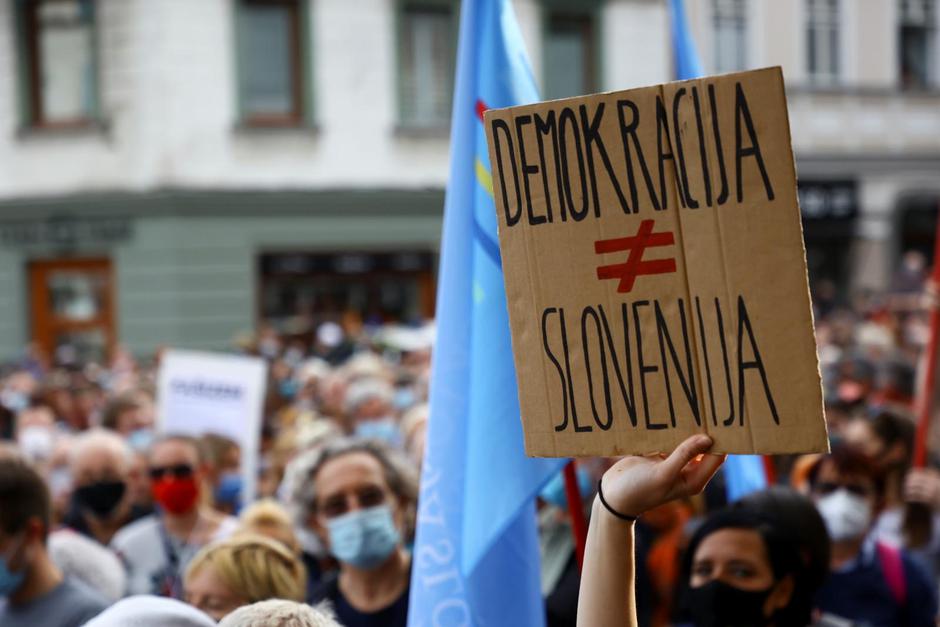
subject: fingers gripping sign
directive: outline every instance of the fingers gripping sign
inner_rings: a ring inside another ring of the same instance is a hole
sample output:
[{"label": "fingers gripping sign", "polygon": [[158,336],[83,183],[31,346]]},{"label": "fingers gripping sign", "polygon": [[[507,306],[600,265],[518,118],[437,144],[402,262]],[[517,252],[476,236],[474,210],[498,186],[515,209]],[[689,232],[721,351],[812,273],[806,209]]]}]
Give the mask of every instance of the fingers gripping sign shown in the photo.
[{"label": "fingers gripping sign", "polygon": [[603,475],[601,489],[609,507],[624,516],[635,517],[668,501],[700,493],[724,461],[725,456],[708,454],[713,442],[708,435],[698,434],[683,441],[668,457],[656,456],[641,457],[635,456],[622,458]]}]

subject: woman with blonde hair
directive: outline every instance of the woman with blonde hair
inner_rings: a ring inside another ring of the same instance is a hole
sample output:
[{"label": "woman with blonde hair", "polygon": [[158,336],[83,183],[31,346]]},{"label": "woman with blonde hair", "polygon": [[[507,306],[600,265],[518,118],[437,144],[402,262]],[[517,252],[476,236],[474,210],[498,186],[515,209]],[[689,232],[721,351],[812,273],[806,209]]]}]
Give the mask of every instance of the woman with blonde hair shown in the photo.
[{"label": "woman with blonde hair", "polygon": [[306,573],[303,565],[295,554],[278,541],[255,534],[244,534],[207,546],[194,557],[184,576],[185,601],[201,610],[217,621],[239,607],[268,599],[282,599],[303,601],[306,593]]},{"label": "woman with blonde hair", "polygon": [[252,534],[264,536],[279,541],[294,553],[300,555],[301,547],[293,527],[290,515],[284,507],[272,499],[264,499],[254,503],[242,511],[239,517],[239,528],[235,535]]}]

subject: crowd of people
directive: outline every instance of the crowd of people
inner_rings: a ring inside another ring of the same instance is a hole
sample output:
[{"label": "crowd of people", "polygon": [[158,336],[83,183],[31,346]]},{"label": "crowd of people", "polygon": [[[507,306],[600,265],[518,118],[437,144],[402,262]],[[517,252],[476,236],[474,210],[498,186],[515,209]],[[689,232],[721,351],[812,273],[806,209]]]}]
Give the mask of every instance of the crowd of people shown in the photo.
[{"label": "crowd of people", "polygon": [[[0,372],[0,625],[7,627],[105,625],[343,625],[347,627],[405,627],[420,469],[425,443],[433,327],[366,326],[324,321],[313,334],[285,335],[268,326],[234,343],[233,350],[262,357],[270,365],[254,501],[243,501],[240,445],[216,433],[197,437],[157,431],[155,388],[161,353],[144,360],[118,348],[109,364],[77,363],[67,351],[47,359],[32,348]],[[579,459],[576,472],[590,526],[583,572],[579,567],[562,476],[550,480],[539,496],[542,584],[548,626],[664,625],[935,625],[940,574],[940,473],[932,466],[913,469],[915,372],[929,334],[921,264],[908,263],[896,284],[911,287],[888,295],[864,295],[846,304],[824,283],[814,293],[816,327],[832,450],[828,455],[778,457],[771,460],[772,487],[728,504],[719,457],[708,455],[708,436],[692,437],[667,458]]]}]

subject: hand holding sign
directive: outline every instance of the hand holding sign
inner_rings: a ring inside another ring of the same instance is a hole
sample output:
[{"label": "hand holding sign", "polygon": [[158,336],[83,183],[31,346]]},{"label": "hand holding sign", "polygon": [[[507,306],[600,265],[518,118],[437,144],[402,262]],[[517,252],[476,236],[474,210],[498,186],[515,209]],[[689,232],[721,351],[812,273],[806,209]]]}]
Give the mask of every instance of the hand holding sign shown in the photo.
[{"label": "hand holding sign", "polygon": [[828,448],[800,221],[782,75],[777,68],[485,112],[489,153],[527,454],[543,456],[616,455],[670,451],[694,432],[710,434],[716,451],[735,453],[821,452]]},{"label": "hand holding sign", "polygon": [[626,457],[620,460],[605,473],[602,480],[602,489],[606,502],[616,511],[622,514],[636,516],[672,500],[695,495],[700,493],[724,461],[724,456],[707,454],[712,445],[711,439],[704,435],[696,435],[685,440],[667,458],[653,457]]}]

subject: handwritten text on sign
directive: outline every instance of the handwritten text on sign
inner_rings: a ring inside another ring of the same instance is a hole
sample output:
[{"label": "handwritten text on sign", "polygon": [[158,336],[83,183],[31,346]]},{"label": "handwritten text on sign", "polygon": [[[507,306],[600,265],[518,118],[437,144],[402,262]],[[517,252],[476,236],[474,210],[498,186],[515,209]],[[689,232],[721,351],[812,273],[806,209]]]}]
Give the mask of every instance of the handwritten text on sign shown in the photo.
[{"label": "handwritten text on sign", "polygon": [[692,432],[709,431],[719,452],[816,452],[827,447],[782,75],[776,68],[487,112],[485,117],[527,452],[533,456],[606,455],[668,450]]}]

